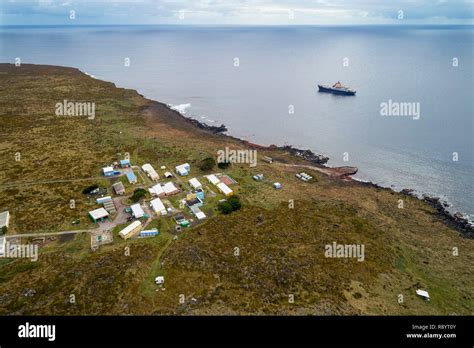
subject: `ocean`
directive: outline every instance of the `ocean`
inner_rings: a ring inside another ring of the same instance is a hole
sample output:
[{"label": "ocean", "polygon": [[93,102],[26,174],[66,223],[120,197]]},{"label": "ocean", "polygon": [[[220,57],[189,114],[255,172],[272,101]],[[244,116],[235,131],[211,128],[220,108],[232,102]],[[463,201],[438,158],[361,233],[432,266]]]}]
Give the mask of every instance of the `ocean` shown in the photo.
[{"label": "ocean", "polygon": [[[331,166],[347,165],[359,167],[359,171],[355,178],[399,190],[406,188],[441,197],[452,205],[451,210],[464,212],[474,219],[474,41],[474,26],[173,26],[96,26],[0,27],[0,62],[14,62],[17,57],[24,63],[45,64],[76,67],[98,78],[110,81],[121,87],[136,89],[145,96],[174,106],[188,116],[213,125],[225,124],[232,135],[260,144],[292,145],[329,156]],[[317,84],[333,84],[337,81],[355,89],[358,95],[349,97],[318,93]],[[383,105],[388,106],[388,114],[381,111]]]}]

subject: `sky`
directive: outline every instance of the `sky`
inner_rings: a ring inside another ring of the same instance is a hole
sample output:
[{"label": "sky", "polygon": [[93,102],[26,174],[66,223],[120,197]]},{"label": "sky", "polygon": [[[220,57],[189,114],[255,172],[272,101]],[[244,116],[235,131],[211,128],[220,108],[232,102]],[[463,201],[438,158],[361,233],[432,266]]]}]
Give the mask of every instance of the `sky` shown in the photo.
[{"label": "sky", "polygon": [[374,24],[474,24],[474,0],[265,0],[0,0],[0,25],[96,25],[119,24],[170,24],[235,25],[327,25]]}]

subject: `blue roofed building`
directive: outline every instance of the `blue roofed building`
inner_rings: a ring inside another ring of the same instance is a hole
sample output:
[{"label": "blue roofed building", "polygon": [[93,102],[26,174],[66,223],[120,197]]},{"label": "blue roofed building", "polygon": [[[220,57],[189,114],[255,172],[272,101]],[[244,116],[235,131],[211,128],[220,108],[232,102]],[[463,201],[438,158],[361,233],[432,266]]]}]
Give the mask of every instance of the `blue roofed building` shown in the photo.
[{"label": "blue roofed building", "polygon": [[197,189],[195,193],[196,193],[196,197],[200,199],[202,201],[204,201],[204,196],[205,198],[204,191],[201,189]]},{"label": "blue roofed building", "polygon": [[131,167],[131,165],[130,160],[126,159],[122,159],[124,160],[120,160],[120,167],[123,168],[127,168]]},{"label": "blue roofed building", "polygon": [[130,184],[135,184],[137,183],[137,179],[136,175],[132,172],[128,172],[127,171],[126,176]]}]

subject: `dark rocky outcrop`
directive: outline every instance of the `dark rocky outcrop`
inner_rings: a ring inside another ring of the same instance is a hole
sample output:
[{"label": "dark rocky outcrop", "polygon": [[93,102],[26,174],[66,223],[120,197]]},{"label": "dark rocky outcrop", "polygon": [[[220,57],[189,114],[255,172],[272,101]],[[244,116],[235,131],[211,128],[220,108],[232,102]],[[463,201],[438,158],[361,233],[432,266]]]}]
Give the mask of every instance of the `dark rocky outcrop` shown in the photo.
[{"label": "dark rocky outcrop", "polygon": [[449,212],[446,208],[449,205],[438,197],[433,197],[428,195],[424,195],[422,199],[424,201],[437,210],[436,215],[446,222],[449,225],[453,227],[457,230],[462,233],[463,236],[473,239],[474,237],[474,225],[462,214],[458,212],[454,213]]},{"label": "dark rocky outcrop", "polygon": [[292,147],[291,145],[282,146],[278,147],[274,145],[271,145],[270,148],[274,148],[280,150],[286,151],[292,155],[303,159],[309,162],[322,165],[327,163],[329,161],[329,157],[320,154],[316,154],[310,150],[308,149],[304,150]]},{"label": "dark rocky outcrop", "polygon": [[224,133],[228,131],[227,127],[223,124],[222,124],[219,126],[214,126],[208,125],[195,119],[189,118],[186,117],[187,120],[192,123],[198,128],[210,131],[213,133],[217,134],[218,133]]}]

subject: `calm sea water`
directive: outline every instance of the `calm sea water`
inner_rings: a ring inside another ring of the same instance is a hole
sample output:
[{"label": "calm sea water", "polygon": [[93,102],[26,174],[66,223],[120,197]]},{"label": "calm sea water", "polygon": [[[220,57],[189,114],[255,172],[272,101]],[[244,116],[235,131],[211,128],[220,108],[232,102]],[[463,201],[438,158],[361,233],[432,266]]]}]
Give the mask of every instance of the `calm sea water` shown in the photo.
[{"label": "calm sea water", "polygon": [[[290,144],[328,155],[331,165],[351,165],[359,167],[357,178],[374,182],[397,189],[410,188],[440,196],[453,204],[453,210],[459,210],[474,216],[474,101],[474,27],[203,27],[181,26],[110,26],[106,27],[0,27],[0,62],[12,62],[19,56],[24,63],[48,64],[77,67],[99,78],[115,82],[118,86],[136,89],[147,97],[179,106],[187,115],[211,124],[227,124],[230,134],[263,144]],[[420,103],[420,117],[417,121],[410,117],[384,117],[380,115],[380,104],[389,101]],[[317,83],[331,84],[338,80],[358,90],[356,98],[317,93]],[[453,152],[458,153],[459,161],[453,161]],[[453,67],[453,57],[458,59],[458,67]],[[124,63],[126,58],[131,59],[129,68]],[[294,109],[294,114],[289,113],[290,104]]]}]

